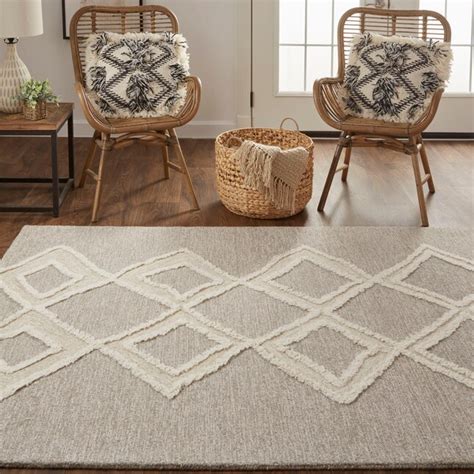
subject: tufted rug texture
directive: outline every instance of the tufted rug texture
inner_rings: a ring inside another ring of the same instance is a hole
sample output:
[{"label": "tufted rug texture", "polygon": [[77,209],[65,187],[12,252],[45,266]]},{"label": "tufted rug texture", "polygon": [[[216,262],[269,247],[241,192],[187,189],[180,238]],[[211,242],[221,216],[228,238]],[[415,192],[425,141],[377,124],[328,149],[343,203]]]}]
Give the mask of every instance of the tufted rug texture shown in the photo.
[{"label": "tufted rug texture", "polygon": [[108,468],[405,468],[469,467],[474,465],[474,387],[473,234],[468,230],[377,228],[117,228],[25,227],[0,263],[0,466]]}]

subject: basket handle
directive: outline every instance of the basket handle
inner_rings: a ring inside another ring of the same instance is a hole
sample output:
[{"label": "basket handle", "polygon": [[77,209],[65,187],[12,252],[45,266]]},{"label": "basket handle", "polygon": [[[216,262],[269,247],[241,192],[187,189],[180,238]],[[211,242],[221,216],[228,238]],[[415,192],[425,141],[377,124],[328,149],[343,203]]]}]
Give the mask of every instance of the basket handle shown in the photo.
[{"label": "basket handle", "polygon": [[239,147],[243,144],[243,140],[240,138],[235,136],[231,136],[227,141],[225,146],[228,148],[230,148],[234,146],[239,146]]},{"label": "basket handle", "polygon": [[279,128],[282,130],[284,125],[287,121],[291,121],[295,124],[296,128],[297,131],[300,132],[299,124],[298,123],[294,118],[290,117],[287,117],[282,120],[282,121]]}]

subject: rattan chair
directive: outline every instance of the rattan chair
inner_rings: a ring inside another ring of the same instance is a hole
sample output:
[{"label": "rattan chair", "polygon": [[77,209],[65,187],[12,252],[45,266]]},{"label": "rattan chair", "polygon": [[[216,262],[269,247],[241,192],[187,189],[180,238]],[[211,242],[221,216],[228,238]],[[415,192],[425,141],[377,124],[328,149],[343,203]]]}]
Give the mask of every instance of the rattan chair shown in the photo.
[{"label": "rattan chair", "polygon": [[[324,121],[332,127],[342,131],[318,207],[321,213],[324,209],[334,176],[338,172],[342,171],[342,182],[347,181],[352,147],[383,147],[411,155],[421,216],[422,225],[427,227],[429,224],[423,187],[427,182],[430,193],[435,193],[435,187],[421,133],[427,128],[434,118],[444,90],[440,88],[435,92],[429,107],[420,119],[415,124],[392,123],[349,116],[344,113],[338,103],[337,95],[344,78],[346,64],[354,36],[359,33],[372,32],[387,36],[398,35],[416,37],[420,39],[451,42],[451,29],[447,20],[441,15],[433,11],[388,10],[369,8],[354,8],[343,14],[338,27],[338,62],[339,68],[337,77],[317,80],[314,85],[314,99],[317,110]],[[418,157],[420,155],[425,176],[421,175]],[[343,149],[346,149],[344,163],[339,165]]]},{"label": "rattan chair", "polygon": [[[72,55],[75,74],[76,88],[86,119],[95,131],[78,187],[84,186],[87,174],[97,182],[92,213],[92,222],[97,222],[102,189],[106,153],[139,141],[160,145],[162,151],[165,177],[168,180],[170,168],[184,174],[191,193],[194,207],[199,208],[192,182],[175,129],[189,122],[196,114],[200,105],[201,85],[199,78],[191,76],[187,78],[187,94],[185,104],[177,117],[108,119],[100,115],[91,104],[85,89],[85,42],[91,33],[110,32],[122,33],[131,32],[150,32],[154,33],[169,32],[177,33],[179,28],[177,17],[163,6],[152,5],[137,7],[111,7],[89,6],[78,10],[71,20],[70,30]],[[101,151],[97,173],[91,170],[91,166],[98,147]],[[169,160],[168,147],[173,148],[180,162],[179,166]]]}]

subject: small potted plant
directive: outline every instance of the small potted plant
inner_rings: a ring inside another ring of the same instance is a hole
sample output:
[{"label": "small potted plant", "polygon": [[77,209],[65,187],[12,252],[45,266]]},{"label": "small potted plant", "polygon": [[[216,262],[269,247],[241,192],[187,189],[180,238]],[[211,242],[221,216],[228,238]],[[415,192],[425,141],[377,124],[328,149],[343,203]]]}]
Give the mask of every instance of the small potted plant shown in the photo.
[{"label": "small potted plant", "polygon": [[31,79],[22,84],[18,98],[23,104],[23,113],[25,118],[29,120],[40,120],[46,118],[47,114],[47,103],[53,103],[58,104],[58,97],[53,92],[50,84],[48,80],[42,81]]}]

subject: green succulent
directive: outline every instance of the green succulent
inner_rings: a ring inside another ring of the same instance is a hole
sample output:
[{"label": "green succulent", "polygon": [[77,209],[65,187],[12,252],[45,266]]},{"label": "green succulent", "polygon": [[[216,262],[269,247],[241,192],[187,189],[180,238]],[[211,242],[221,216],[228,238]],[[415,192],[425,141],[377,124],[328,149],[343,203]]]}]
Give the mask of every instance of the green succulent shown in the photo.
[{"label": "green succulent", "polygon": [[53,92],[49,80],[41,81],[30,79],[22,84],[20,91],[17,98],[30,107],[34,107],[40,102],[58,103],[59,98]]}]

